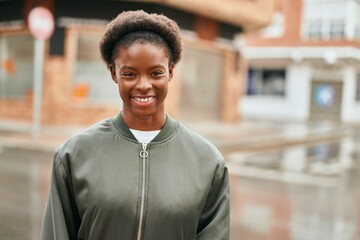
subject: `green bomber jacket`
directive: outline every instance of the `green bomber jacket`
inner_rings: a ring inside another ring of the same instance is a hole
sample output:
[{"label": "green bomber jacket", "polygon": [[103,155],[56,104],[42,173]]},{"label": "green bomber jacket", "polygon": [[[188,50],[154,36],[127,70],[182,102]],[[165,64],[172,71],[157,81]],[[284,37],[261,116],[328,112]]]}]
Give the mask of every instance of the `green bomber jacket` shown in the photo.
[{"label": "green bomber jacket", "polygon": [[48,198],[44,214],[41,235],[41,240],[112,240],[116,239],[129,240],[228,240],[230,223],[230,192],[228,171],[223,157],[213,145],[182,123],[167,116],[166,123],[157,136],[148,144],[138,143],[120,115],[101,121],[69,139],[56,150],[54,157]]}]

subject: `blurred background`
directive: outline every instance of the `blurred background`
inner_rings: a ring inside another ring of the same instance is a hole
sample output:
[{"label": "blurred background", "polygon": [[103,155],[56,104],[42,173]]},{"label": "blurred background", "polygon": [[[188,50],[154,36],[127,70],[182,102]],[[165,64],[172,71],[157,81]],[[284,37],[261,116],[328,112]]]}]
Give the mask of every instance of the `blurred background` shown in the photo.
[{"label": "blurred background", "polygon": [[[174,78],[171,82],[166,106],[169,114],[192,127],[213,142],[224,155],[231,173],[231,239],[265,240],[360,240],[360,98],[360,2],[356,0],[152,0],[142,1],[101,0],[87,1],[53,0],[0,0],[0,239],[39,239],[42,215],[47,195],[53,151],[66,138],[95,122],[115,115],[121,110],[122,104],[117,89],[100,57],[98,45],[107,23],[122,11],[139,9],[166,15],[179,23],[183,37],[184,51],[182,61],[177,65]],[[37,19],[27,18],[34,7],[45,7],[52,15],[40,14]]]}]

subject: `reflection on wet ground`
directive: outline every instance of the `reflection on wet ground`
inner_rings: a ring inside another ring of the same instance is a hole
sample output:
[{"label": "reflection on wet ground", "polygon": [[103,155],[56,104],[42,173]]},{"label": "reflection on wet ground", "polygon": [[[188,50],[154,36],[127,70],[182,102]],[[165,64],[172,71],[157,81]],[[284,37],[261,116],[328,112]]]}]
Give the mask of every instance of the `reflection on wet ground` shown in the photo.
[{"label": "reflection on wet ground", "polygon": [[[360,239],[360,190],[359,186],[360,174],[360,135],[356,134],[352,137],[342,138],[336,141],[293,146],[282,149],[251,152],[232,152],[227,154],[226,158],[231,172],[232,210],[231,222],[232,240],[244,239],[249,240],[356,240]],[[47,194],[52,156],[53,152],[47,152],[0,147],[0,239],[22,240],[27,239],[39,239],[41,220]]]},{"label": "reflection on wet ground", "polygon": [[5,148],[0,147],[0,227],[0,239],[5,240],[39,240],[39,235],[43,209],[45,205],[48,187],[50,167],[51,165],[52,153],[36,151]]},{"label": "reflection on wet ground", "polygon": [[334,142],[318,143],[308,146],[297,146],[280,150],[257,153],[230,153],[227,158],[232,173],[231,177],[232,189],[232,239],[248,239],[314,240],[326,239],[341,240],[353,240],[360,239],[360,190],[359,186],[360,174],[360,140],[359,136],[341,139]]}]

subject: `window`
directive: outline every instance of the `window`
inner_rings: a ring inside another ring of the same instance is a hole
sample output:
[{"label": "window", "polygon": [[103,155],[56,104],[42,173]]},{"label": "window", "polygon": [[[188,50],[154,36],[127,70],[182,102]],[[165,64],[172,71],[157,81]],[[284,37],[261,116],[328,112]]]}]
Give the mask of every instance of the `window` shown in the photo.
[{"label": "window", "polygon": [[355,29],[350,29],[354,24],[357,19],[350,16],[356,16],[356,9],[359,4],[356,0],[304,0],[303,11],[302,10],[303,16],[304,30],[303,34],[306,39],[311,40],[332,40],[348,38],[353,38],[354,36]]},{"label": "window", "polygon": [[345,24],[344,20],[340,19],[336,19],[338,20],[331,20],[330,29],[330,38],[333,39],[343,39],[345,35]]},{"label": "window", "polygon": [[318,20],[309,20],[308,23],[308,30],[307,35],[309,40],[320,40],[321,38],[322,33],[321,32],[321,24],[322,26],[321,20],[317,19]]},{"label": "window", "polygon": [[94,102],[112,102],[119,99],[117,87],[112,80],[109,72],[105,64],[101,59],[99,49],[99,43],[101,38],[101,34],[85,34],[79,33],[77,36],[77,56],[74,64],[73,79],[73,85],[72,94],[75,99],[80,100],[84,100]]},{"label": "window", "polygon": [[219,114],[220,90],[220,84],[224,75],[222,70],[224,66],[224,55],[220,53],[194,47],[186,46],[184,49],[183,59],[179,68],[182,72],[178,75],[181,76],[180,114],[181,118],[192,119],[200,118],[201,119],[217,119]]},{"label": "window", "polygon": [[23,98],[26,96],[31,96],[33,89],[33,69],[34,47],[34,41],[32,36],[28,35],[12,35],[7,36],[0,36],[0,98]]},{"label": "window", "polygon": [[259,95],[280,96],[285,96],[285,87],[286,71],[282,69],[249,69],[248,73],[247,86],[247,95]]},{"label": "window", "polygon": [[307,31],[306,35],[309,40],[316,40],[333,39],[331,40],[341,39],[345,38],[345,21],[342,19],[332,19],[328,21],[322,21],[319,19],[315,19],[313,20],[309,20],[307,23]]}]

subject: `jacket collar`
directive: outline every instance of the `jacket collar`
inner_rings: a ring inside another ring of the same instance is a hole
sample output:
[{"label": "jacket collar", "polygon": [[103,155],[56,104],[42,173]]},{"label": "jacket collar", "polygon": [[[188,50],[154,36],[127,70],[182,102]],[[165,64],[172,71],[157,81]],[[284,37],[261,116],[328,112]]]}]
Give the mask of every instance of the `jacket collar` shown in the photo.
[{"label": "jacket collar", "polygon": [[[152,141],[153,142],[159,142],[163,141],[167,139],[174,134],[178,126],[178,125],[177,121],[173,119],[167,114],[166,115],[166,121],[160,132]],[[112,122],[117,131],[122,135],[127,138],[129,138],[132,140],[137,141],[136,139],[126,124],[122,117],[121,113],[120,113],[112,119]]]}]

